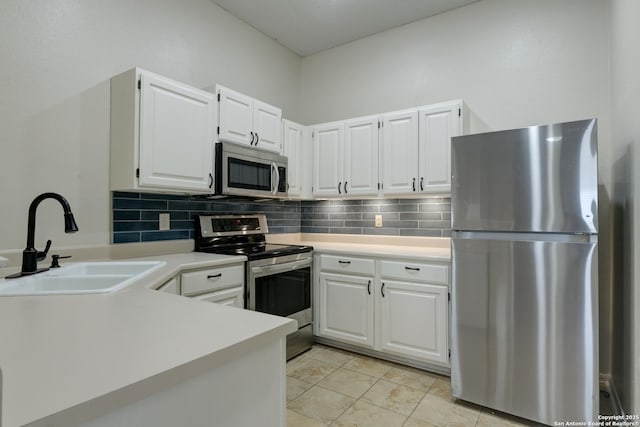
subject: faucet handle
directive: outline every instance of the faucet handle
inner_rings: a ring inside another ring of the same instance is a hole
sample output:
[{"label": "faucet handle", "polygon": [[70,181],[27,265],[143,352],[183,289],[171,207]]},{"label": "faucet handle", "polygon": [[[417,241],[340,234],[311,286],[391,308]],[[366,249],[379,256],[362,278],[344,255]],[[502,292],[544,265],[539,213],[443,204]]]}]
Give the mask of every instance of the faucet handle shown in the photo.
[{"label": "faucet handle", "polygon": [[50,267],[51,268],[58,268],[60,267],[59,263],[59,259],[67,259],[72,257],[70,256],[61,256],[57,254],[53,254],[52,257],[52,261]]},{"label": "faucet handle", "polygon": [[47,240],[47,242],[44,251],[40,252],[37,252],[36,256],[36,260],[39,261],[43,261],[46,257],[49,250],[51,246],[52,242],[51,240]]}]

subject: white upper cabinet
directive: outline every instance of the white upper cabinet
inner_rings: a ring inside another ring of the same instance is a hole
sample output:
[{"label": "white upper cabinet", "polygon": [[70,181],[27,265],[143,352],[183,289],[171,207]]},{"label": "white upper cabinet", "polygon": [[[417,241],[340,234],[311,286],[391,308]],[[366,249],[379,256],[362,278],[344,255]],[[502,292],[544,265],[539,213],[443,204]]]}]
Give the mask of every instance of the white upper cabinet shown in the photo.
[{"label": "white upper cabinet", "polygon": [[281,152],[281,123],[282,111],[278,108],[222,86],[216,85],[219,103],[218,132],[218,140],[248,145],[267,150],[277,152]]},{"label": "white upper cabinet", "polygon": [[382,192],[396,194],[414,192],[415,182],[418,172],[418,110],[407,110],[393,113],[385,114],[382,119],[383,183]]},{"label": "white upper cabinet", "polygon": [[390,113],[383,116],[382,138],[383,166],[383,193],[387,195],[401,194],[444,193],[450,192],[450,137],[462,135],[463,111],[463,102],[457,100],[404,111]]},{"label": "white upper cabinet", "polygon": [[456,101],[419,108],[419,183],[421,192],[451,192],[451,137],[462,135],[462,101]]},{"label": "white upper cabinet", "polygon": [[343,175],[344,180],[343,189],[344,194],[349,196],[364,195],[374,195],[378,193],[378,133],[379,122],[377,117],[365,117],[365,118],[349,120],[345,124],[344,170]]},{"label": "white upper cabinet", "polygon": [[283,119],[283,153],[288,159],[287,177],[288,185],[288,196],[292,197],[300,196],[303,191],[303,181],[302,176],[303,160],[303,132],[304,126],[289,120]]},{"label": "white upper cabinet", "polygon": [[219,139],[226,141],[249,145],[253,143],[255,139],[253,132],[253,99],[247,96],[229,89],[221,87],[217,87],[219,103]]},{"label": "white upper cabinet", "polygon": [[317,197],[344,197],[368,195],[377,195],[378,191],[378,120],[376,115],[345,121],[327,123],[313,127],[314,158],[313,177],[313,195]]},{"label": "white upper cabinet", "polygon": [[145,190],[167,192],[208,193],[212,184],[213,166],[214,118],[216,106],[215,97],[211,94],[170,79],[136,68],[111,79],[111,190]]},{"label": "white upper cabinet", "polygon": [[313,128],[313,138],[314,154],[313,158],[314,162],[313,173],[313,195],[322,197],[325,196],[334,196],[342,194],[343,163],[344,139],[344,122],[334,122],[321,125],[318,125]]}]

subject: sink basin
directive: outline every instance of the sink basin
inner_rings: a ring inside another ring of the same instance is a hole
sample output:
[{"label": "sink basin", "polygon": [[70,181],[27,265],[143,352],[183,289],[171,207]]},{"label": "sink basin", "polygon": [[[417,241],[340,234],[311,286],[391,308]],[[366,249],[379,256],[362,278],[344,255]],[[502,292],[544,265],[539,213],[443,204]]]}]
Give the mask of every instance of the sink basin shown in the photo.
[{"label": "sink basin", "polygon": [[121,261],[117,262],[90,262],[70,264],[46,272],[14,279],[0,280],[0,296],[39,295],[74,294],[101,293],[111,292],[125,287],[166,264],[164,261]]}]

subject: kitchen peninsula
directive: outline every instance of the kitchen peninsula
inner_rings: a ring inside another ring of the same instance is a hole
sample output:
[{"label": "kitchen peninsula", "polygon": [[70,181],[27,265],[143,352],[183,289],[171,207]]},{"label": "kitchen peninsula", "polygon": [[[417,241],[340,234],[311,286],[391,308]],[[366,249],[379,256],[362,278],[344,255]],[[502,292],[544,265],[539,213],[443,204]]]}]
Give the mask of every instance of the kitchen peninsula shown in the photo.
[{"label": "kitchen peninsula", "polygon": [[[2,372],[2,405],[0,426],[4,427],[23,426],[199,426],[209,424],[232,426],[261,425],[284,426],[285,408],[285,336],[296,329],[295,321],[159,292],[154,289],[183,270],[220,266],[244,261],[244,257],[190,253],[147,258],[167,261],[165,266],[124,290],[106,294],[0,297],[0,368]],[[245,411],[248,401],[253,410]]]}]

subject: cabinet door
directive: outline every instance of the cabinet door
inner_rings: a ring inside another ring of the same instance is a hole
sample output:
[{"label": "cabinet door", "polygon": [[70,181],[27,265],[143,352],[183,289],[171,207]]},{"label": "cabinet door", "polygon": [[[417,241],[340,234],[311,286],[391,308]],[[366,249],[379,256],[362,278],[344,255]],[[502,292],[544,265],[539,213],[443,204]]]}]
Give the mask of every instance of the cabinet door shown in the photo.
[{"label": "cabinet door", "polygon": [[450,167],[451,161],[451,137],[460,135],[462,119],[461,115],[462,107],[460,102],[450,102],[422,108],[419,111],[419,177],[420,191],[425,192],[451,192],[451,171]]},{"label": "cabinet door", "polygon": [[192,192],[209,192],[210,177],[213,163],[213,119],[215,115],[215,97],[211,94],[150,73],[142,73],[141,80],[140,113],[139,182],[140,186],[186,190]]},{"label": "cabinet door", "polygon": [[380,314],[379,318],[380,344],[381,350],[410,357],[414,359],[448,366],[448,286],[415,283],[387,280],[383,280],[379,295],[379,304]]},{"label": "cabinet door", "polygon": [[201,295],[193,298],[196,299],[211,302],[223,305],[231,306],[239,308],[244,308],[243,287],[237,287],[237,288],[233,288]]},{"label": "cabinet door", "polygon": [[285,119],[283,122],[283,153],[288,159],[287,179],[288,181],[288,196],[300,196],[302,192],[302,175],[301,171],[302,165],[302,136],[303,126],[294,122]]},{"label": "cabinet door", "polygon": [[368,277],[341,275],[320,272],[320,300],[318,305],[320,309],[319,320],[319,332],[321,336],[336,339],[366,347],[372,348],[374,344],[373,323],[373,279]]},{"label": "cabinet door", "polygon": [[219,102],[219,133],[218,137],[220,140],[249,145],[256,140],[253,132],[253,99],[247,96],[224,87],[218,86]]},{"label": "cabinet door", "polygon": [[344,153],[343,141],[344,125],[342,121],[315,126],[313,132],[314,149],[313,196],[338,196],[343,194],[343,151]]},{"label": "cabinet door", "polygon": [[378,117],[365,117],[345,122],[344,151],[344,181],[343,188],[345,196],[378,195],[378,175]]},{"label": "cabinet door", "polygon": [[279,153],[281,150],[281,129],[282,125],[281,120],[282,113],[280,109],[260,101],[254,100],[253,125],[253,131],[255,135],[254,147]]},{"label": "cabinet door", "polygon": [[418,164],[418,113],[416,109],[384,115],[382,123],[383,181],[383,194],[404,194],[417,192]]}]

